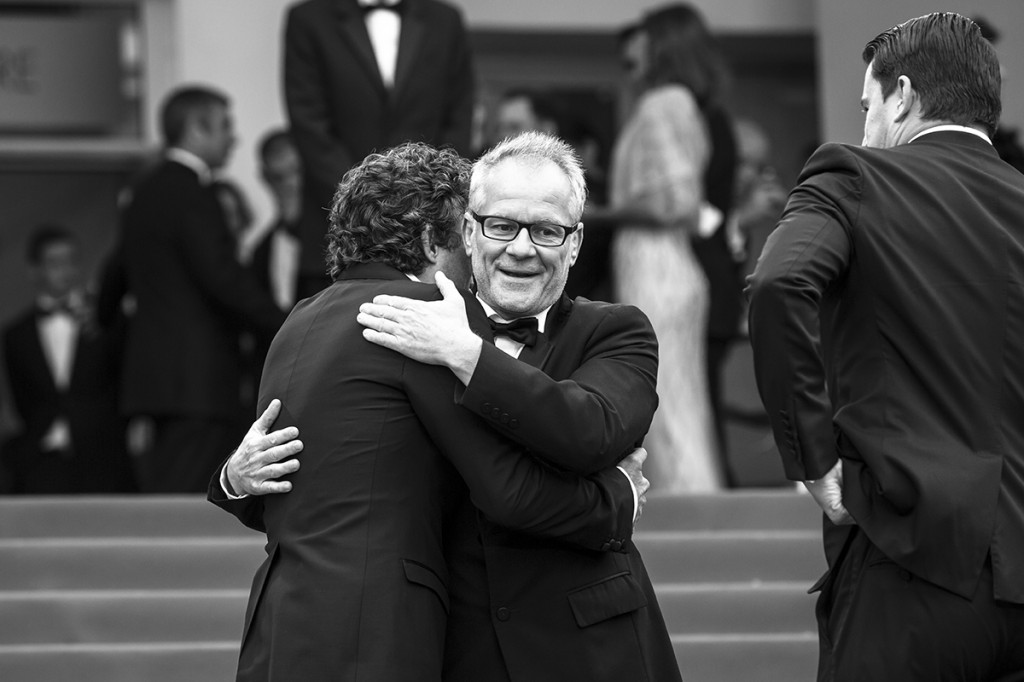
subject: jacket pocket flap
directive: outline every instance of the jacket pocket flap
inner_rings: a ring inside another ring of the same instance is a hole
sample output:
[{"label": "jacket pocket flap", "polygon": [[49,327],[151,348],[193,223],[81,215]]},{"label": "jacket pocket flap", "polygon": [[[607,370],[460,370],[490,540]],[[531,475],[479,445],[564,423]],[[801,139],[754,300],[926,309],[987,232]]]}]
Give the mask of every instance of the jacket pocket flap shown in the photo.
[{"label": "jacket pocket flap", "polygon": [[450,604],[448,591],[444,583],[438,575],[428,567],[417,562],[403,559],[403,564],[406,577],[409,581],[426,587],[435,592],[441,601],[446,613],[450,613]]},{"label": "jacket pocket flap", "polygon": [[647,598],[642,587],[630,573],[621,573],[605,579],[600,582],[580,588],[568,594],[568,599],[578,627],[586,627],[613,617],[635,611],[647,605]]}]

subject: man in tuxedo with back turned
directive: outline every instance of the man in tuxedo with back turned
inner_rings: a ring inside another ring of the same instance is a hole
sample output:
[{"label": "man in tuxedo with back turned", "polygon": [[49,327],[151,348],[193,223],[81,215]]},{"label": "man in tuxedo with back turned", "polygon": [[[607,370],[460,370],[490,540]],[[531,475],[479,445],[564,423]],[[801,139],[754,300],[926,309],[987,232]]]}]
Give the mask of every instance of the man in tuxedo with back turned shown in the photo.
[{"label": "man in tuxedo with back turned", "polygon": [[758,384],[788,477],[805,483],[826,514],[823,537],[830,570],[817,586],[820,646],[819,680],[1004,681],[1024,679],[1024,316],[1024,176],[999,159],[990,141],[1001,111],[999,65],[993,49],[970,19],[951,13],[934,13],[902,23],[871,40],[862,54],[866,67],[861,103],[865,116],[863,146],[825,144],[810,157],[750,280],[750,329]]},{"label": "man in tuxedo with back turned", "polygon": [[325,273],[324,258],[328,207],[340,177],[369,153],[409,141],[422,141],[438,147],[450,146],[465,155],[469,152],[473,104],[473,75],[469,42],[459,9],[441,0],[306,0],[289,8],[284,35],[284,96],[291,130],[303,161],[305,176],[303,210],[298,233],[302,246],[298,299],[311,295],[332,282]]}]

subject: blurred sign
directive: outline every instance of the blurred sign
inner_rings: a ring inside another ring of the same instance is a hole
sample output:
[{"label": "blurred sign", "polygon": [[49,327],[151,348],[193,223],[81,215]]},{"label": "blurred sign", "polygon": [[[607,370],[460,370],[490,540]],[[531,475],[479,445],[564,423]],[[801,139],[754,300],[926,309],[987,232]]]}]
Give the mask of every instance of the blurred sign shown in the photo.
[{"label": "blurred sign", "polygon": [[118,125],[124,101],[121,84],[123,72],[120,53],[120,32],[118,23],[107,18],[82,16],[39,16],[15,17],[6,13],[0,16],[0,133],[102,133],[111,131]]}]

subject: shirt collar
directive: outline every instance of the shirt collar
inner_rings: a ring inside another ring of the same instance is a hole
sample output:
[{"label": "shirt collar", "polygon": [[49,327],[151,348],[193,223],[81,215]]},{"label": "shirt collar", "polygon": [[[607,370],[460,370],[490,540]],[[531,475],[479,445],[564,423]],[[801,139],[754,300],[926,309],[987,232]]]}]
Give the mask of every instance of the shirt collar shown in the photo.
[{"label": "shirt collar", "polygon": [[[487,303],[477,294],[475,295],[483,308],[487,317],[492,319],[496,318],[499,321],[506,322],[512,321],[504,318],[499,315],[492,306]],[[553,305],[547,308],[536,315],[523,317],[535,317],[538,321],[538,332],[543,333],[545,332],[546,319]],[[411,281],[422,282],[416,275],[409,273],[404,273]]]},{"label": "shirt collar", "polygon": [[166,158],[176,162],[189,168],[195,172],[199,177],[200,183],[204,185],[210,184],[212,180],[212,172],[208,165],[199,157],[193,153],[181,148],[171,147],[166,150]]},{"label": "shirt collar", "polygon": [[[497,313],[494,308],[487,303],[480,297],[478,292],[476,296],[488,317],[492,319],[496,318],[498,321],[507,322],[511,321],[504,318]],[[525,317],[535,317],[538,321],[538,332],[544,333],[545,329],[546,321],[549,312],[553,306],[550,306],[537,314],[530,316],[522,316]]]},{"label": "shirt collar", "polygon": [[929,128],[918,133],[908,141],[912,142],[923,136],[931,133],[952,131],[969,133],[978,137],[984,140],[991,145],[991,141],[989,137],[977,129],[965,126],[953,124],[943,124]]}]

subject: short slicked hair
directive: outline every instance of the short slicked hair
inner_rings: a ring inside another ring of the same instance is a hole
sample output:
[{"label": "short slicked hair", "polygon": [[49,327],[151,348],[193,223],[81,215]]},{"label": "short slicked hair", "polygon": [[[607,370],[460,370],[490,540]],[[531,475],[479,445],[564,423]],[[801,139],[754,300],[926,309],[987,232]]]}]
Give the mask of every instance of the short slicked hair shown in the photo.
[{"label": "short slicked hair", "polygon": [[907,76],[921,100],[922,117],[928,120],[947,121],[964,126],[981,125],[990,136],[996,132],[1001,113],[1001,81],[998,58],[990,42],[983,37],[980,27],[969,18],[950,12],[938,12],[909,20],[878,35],[866,45],[862,54],[865,64],[871,65],[871,74],[880,84],[883,98],[887,98],[895,90],[899,76]]},{"label": "short slicked hair", "polygon": [[74,233],[64,226],[55,224],[42,224],[33,229],[28,239],[26,250],[27,261],[30,265],[35,266],[41,263],[45,250],[53,244],[66,243],[78,244],[78,238]]},{"label": "short slicked hair", "polygon": [[226,94],[209,87],[201,86],[186,86],[172,91],[165,100],[160,113],[161,130],[165,144],[169,146],[176,146],[181,142],[190,119],[195,116],[205,116],[215,107],[227,107],[230,101]]}]

